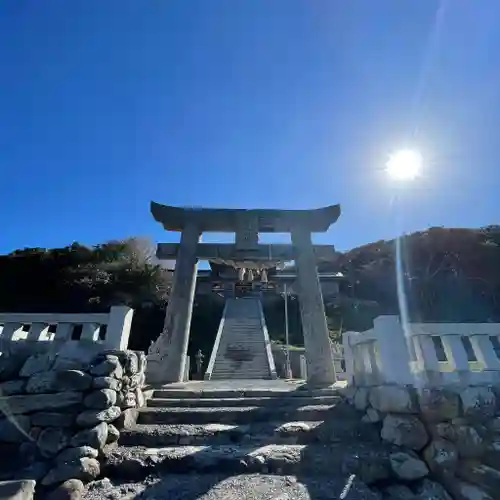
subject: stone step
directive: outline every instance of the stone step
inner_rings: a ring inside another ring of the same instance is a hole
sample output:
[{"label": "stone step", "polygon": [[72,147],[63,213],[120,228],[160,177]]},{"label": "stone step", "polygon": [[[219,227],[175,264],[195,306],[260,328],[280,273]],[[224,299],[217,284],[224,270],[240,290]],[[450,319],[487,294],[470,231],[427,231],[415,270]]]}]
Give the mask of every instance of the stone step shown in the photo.
[{"label": "stone step", "polygon": [[138,423],[143,424],[195,424],[216,423],[243,424],[255,422],[283,420],[323,420],[342,413],[352,415],[352,411],[343,404],[335,405],[286,406],[283,402],[277,400],[272,407],[247,406],[243,407],[198,407],[180,408],[176,407],[168,408],[158,408],[144,407],[139,412]]},{"label": "stone step", "polygon": [[104,476],[115,478],[119,477],[129,479],[165,472],[172,473],[211,473],[236,474],[247,473],[300,474],[316,476],[338,477],[343,476],[346,481],[350,474],[356,474],[363,482],[369,474],[369,482],[386,479],[390,474],[389,456],[391,448],[384,445],[350,443],[347,447],[344,443],[330,443],[325,445],[321,444],[295,445],[237,446],[226,445],[214,446],[177,446],[152,448],[140,447],[117,447],[107,451],[101,471]]},{"label": "stone step", "polygon": [[[277,397],[253,397],[217,398],[161,398],[153,397],[147,401],[147,406],[152,407],[216,407],[219,405],[225,407],[252,406],[276,406]],[[299,406],[319,404],[331,404],[338,403],[341,398],[337,395],[324,395],[320,396],[306,396],[291,398],[287,400],[286,404],[290,406]]]},{"label": "stone step", "polygon": [[220,388],[207,388],[206,382],[199,383],[200,388],[168,387],[155,389],[153,393],[153,398],[214,398],[218,399],[246,397],[263,397],[286,398],[329,395],[339,395],[339,391],[335,388],[330,387],[322,389],[310,389],[302,382],[289,382],[286,388],[267,387],[253,388],[249,387],[245,380],[228,381],[222,388],[218,382]]},{"label": "stone step", "polygon": [[381,439],[377,427],[362,424],[359,420],[344,418],[336,418],[334,422],[313,421],[271,422],[260,422],[242,425],[213,423],[209,424],[147,425],[137,425],[133,428],[121,430],[119,445],[150,446],[199,445],[219,445],[240,443],[243,445],[251,443],[270,444],[306,444],[316,442],[328,443],[337,442],[352,443],[363,439],[364,442],[379,443]]},{"label": "stone step", "polygon": [[[249,474],[241,474],[234,476],[207,473],[205,474],[165,474],[158,477],[151,477],[145,482],[140,480],[133,482],[129,479],[124,483],[118,481],[116,485],[108,482],[100,481],[88,484],[89,496],[84,496],[84,500],[131,498],[137,499],[204,500],[319,500],[344,498],[346,487],[346,479],[344,475],[340,477],[295,476],[291,475]],[[349,485],[346,500],[380,500],[380,496],[356,478]]]}]

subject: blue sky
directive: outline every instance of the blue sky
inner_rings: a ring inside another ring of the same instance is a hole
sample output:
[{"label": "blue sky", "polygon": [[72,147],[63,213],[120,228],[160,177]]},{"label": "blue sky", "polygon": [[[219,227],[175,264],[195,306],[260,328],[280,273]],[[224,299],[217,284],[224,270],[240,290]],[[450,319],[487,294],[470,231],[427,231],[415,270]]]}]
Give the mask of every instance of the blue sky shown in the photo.
[{"label": "blue sky", "polygon": [[[498,132],[500,125],[500,3],[495,0],[346,0],[1,0],[0,5],[0,253],[27,246],[53,247],[77,241],[90,244],[133,235],[146,236],[156,241],[175,241],[179,236],[166,234],[149,213],[149,200],[178,205],[255,208],[314,208],[334,203],[342,204],[343,215],[327,234],[316,236],[315,241],[334,244],[341,250],[435,225],[470,227],[499,223],[500,163]],[[382,172],[389,152],[408,146],[420,149],[425,161],[424,176],[411,184],[399,187]]]}]

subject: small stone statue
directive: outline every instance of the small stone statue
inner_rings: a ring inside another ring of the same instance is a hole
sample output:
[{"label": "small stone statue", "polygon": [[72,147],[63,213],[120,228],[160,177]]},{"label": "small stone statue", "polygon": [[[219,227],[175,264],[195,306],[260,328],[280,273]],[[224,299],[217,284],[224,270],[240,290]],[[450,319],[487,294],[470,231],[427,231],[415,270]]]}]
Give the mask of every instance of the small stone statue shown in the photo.
[{"label": "small stone statue", "polygon": [[195,357],[196,365],[197,376],[200,380],[202,376],[203,361],[205,357],[200,348],[196,353]]}]

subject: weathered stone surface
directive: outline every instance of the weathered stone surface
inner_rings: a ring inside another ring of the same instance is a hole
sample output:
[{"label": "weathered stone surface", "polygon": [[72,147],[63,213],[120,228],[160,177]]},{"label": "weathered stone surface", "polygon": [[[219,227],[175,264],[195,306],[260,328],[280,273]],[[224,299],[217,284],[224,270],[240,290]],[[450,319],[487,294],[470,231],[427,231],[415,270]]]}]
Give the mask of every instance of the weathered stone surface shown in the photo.
[{"label": "weathered stone surface", "polygon": [[384,413],[415,413],[417,410],[415,403],[409,390],[406,387],[385,385],[374,387],[370,390],[369,401],[373,408]]},{"label": "weathered stone surface", "polygon": [[54,490],[46,496],[46,500],[79,500],[82,496],[84,492],[84,485],[82,481],[78,479],[69,479],[61,484]]},{"label": "weathered stone surface", "polygon": [[486,424],[489,431],[495,434],[500,434],[500,417],[495,417],[492,419]]},{"label": "weathered stone surface", "polygon": [[134,408],[130,408],[122,411],[121,413],[114,423],[115,426],[119,429],[126,429],[131,427],[136,424],[138,416],[138,410]]},{"label": "weathered stone surface", "polygon": [[50,467],[49,462],[45,459],[43,460],[35,461],[30,464],[19,472],[18,476],[24,479],[28,479],[38,481],[42,479],[47,473]]},{"label": "weathered stone surface", "polygon": [[22,367],[19,373],[21,377],[30,377],[38,373],[49,371],[54,363],[55,357],[53,353],[47,352],[48,353],[36,354],[28,357]]},{"label": "weathered stone surface", "polygon": [[447,389],[433,388],[425,388],[420,390],[418,396],[421,413],[426,420],[437,422],[448,420],[458,417],[460,413],[460,403],[458,394]]},{"label": "weathered stone surface", "polygon": [[442,485],[436,482],[425,479],[420,483],[416,490],[415,500],[452,500],[451,496],[447,492]]},{"label": "weathered stone surface", "polygon": [[98,425],[89,429],[85,429],[81,431],[74,435],[71,441],[71,446],[76,447],[85,446],[89,446],[96,449],[101,450],[106,443],[108,434],[108,424],[103,422]]},{"label": "weathered stone surface", "polygon": [[145,353],[142,351],[133,351],[136,353],[138,361],[138,372],[141,373],[146,373],[147,358]]},{"label": "weathered stone surface", "polygon": [[482,457],[482,461],[486,464],[500,471],[500,440],[496,440],[488,444],[488,446],[486,447],[484,456]]},{"label": "weathered stone surface", "polygon": [[455,471],[458,463],[458,452],[456,448],[452,443],[442,439],[435,439],[424,449],[423,456],[430,470],[434,473],[440,475],[446,474]]},{"label": "weathered stone surface", "polygon": [[127,375],[132,376],[138,373],[139,369],[139,361],[136,352],[132,351],[125,351],[124,356],[123,363],[125,371]]},{"label": "weathered stone surface", "polygon": [[123,369],[121,365],[117,356],[107,355],[104,360],[99,363],[91,368],[90,373],[95,376],[108,376],[120,379],[123,377]]},{"label": "weathered stone surface", "polygon": [[122,383],[121,381],[111,377],[103,376],[105,377],[97,377],[93,379],[93,388],[98,389],[111,389],[115,391],[119,391],[122,387]]},{"label": "weathered stone surface", "polygon": [[416,450],[422,449],[428,441],[428,436],[424,426],[418,418],[413,416],[399,415],[388,414],[384,419],[381,434],[382,439],[394,444],[407,447]]},{"label": "weathered stone surface", "polygon": [[0,357],[0,381],[8,381],[17,378],[21,369],[26,361],[26,356],[22,354],[9,354],[11,355],[2,354]]},{"label": "weathered stone surface", "polygon": [[405,452],[398,452],[390,454],[390,462],[392,470],[398,478],[405,480],[413,480],[420,479],[428,475],[429,471],[425,463],[419,459],[417,457]]},{"label": "weathered stone surface", "polygon": [[0,396],[7,396],[17,394],[21,394],[24,392],[26,384],[26,380],[22,379],[15,379],[17,380],[12,380],[4,382],[0,384]]},{"label": "weathered stone surface", "polygon": [[347,475],[355,474],[361,481],[369,485],[387,479],[391,476],[391,468],[389,459],[389,455],[385,449],[381,448],[380,450],[363,453],[346,453],[342,462],[342,472]]},{"label": "weathered stone surface", "polygon": [[143,407],[145,405],[146,401],[143,391],[140,387],[137,387],[135,390],[136,402],[136,407],[139,408]]},{"label": "weathered stone surface", "polygon": [[463,413],[466,418],[473,419],[480,421],[484,421],[490,419],[494,416],[496,408],[496,399],[494,393],[490,387],[467,387],[460,392],[460,398],[462,403]]},{"label": "weathered stone surface", "polygon": [[98,458],[98,450],[90,446],[81,446],[77,447],[66,448],[58,454],[56,458],[56,462],[69,462],[74,461],[80,458],[86,457],[91,458]]},{"label": "weathered stone surface", "polygon": [[116,406],[111,407],[101,411],[97,410],[87,410],[79,414],[76,421],[79,426],[84,427],[91,427],[102,422],[110,423],[117,419],[120,416],[121,412],[120,408]]},{"label": "weathered stone surface", "polygon": [[467,482],[477,485],[485,492],[495,498],[497,498],[500,487],[500,471],[486,465],[484,465],[476,461],[466,461],[461,462],[457,470],[457,475]]},{"label": "weathered stone surface", "polygon": [[437,435],[454,443],[460,456],[466,458],[472,458],[479,457],[485,452],[485,443],[474,427],[463,425],[456,426],[449,423],[441,423],[436,426]]},{"label": "weathered stone surface", "polygon": [[98,477],[100,470],[99,462],[96,459],[85,457],[69,463],[62,463],[58,464],[43,478],[41,482],[44,486],[48,486],[65,481],[69,479],[79,479],[83,481],[90,481]]},{"label": "weathered stone surface", "polygon": [[67,391],[58,393],[48,394],[39,394],[17,395],[0,397],[0,408],[7,408],[11,414],[23,414],[41,410],[47,411],[53,409],[58,409],[72,406],[82,401],[82,392]]},{"label": "weathered stone surface", "polygon": [[37,442],[41,455],[45,457],[51,457],[56,455],[61,450],[69,445],[71,437],[67,429],[60,428],[49,427],[41,431]]},{"label": "weathered stone surface", "polygon": [[291,434],[305,433],[311,431],[311,426],[306,422],[287,422],[277,427],[275,431],[277,435],[281,436],[285,436]]},{"label": "weathered stone surface", "polygon": [[143,387],[145,376],[144,373],[138,373],[134,375],[129,377],[129,388]]},{"label": "weathered stone surface", "polygon": [[107,444],[111,444],[117,442],[120,436],[120,433],[118,429],[113,425],[112,424],[108,424],[108,431]]},{"label": "weathered stone surface", "polygon": [[135,408],[137,405],[136,397],[134,392],[130,391],[123,394],[121,394],[120,402],[119,403],[120,407],[124,409],[129,408]]},{"label": "weathered stone surface", "polygon": [[479,487],[465,482],[460,481],[456,481],[454,489],[455,489],[454,493],[458,500],[493,500],[493,497],[489,495]]},{"label": "weathered stone surface", "polygon": [[89,408],[96,409],[105,409],[115,405],[117,398],[117,394],[115,390],[109,389],[97,389],[88,394],[84,399],[84,405]]},{"label": "weathered stone surface", "polygon": [[353,402],[356,409],[360,411],[365,411],[368,406],[369,402],[368,400],[369,396],[369,392],[368,388],[361,387],[356,390],[356,391],[354,395]]},{"label": "weathered stone surface", "polygon": [[366,414],[362,417],[362,422],[367,423],[377,423],[381,421],[382,419],[380,412],[379,412],[373,408],[369,408],[366,410]]},{"label": "weathered stone surface", "polygon": [[33,480],[11,480],[9,481],[0,481],[0,498],[3,500],[31,500],[34,498],[34,494],[36,482]]},{"label": "weathered stone surface", "polygon": [[80,370],[65,370],[57,371],[53,370],[51,371],[38,373],[29,379],[26,388],[26,393],[45,393],[65,391],[81,391],[89,389],[92,383],[92,377],[88,374]]},{"label": "weathered stone surface", "polygon": [[19,443],[29,439],[28,435],[31,425],[31,421],[28,416],[20,415],[14,415],[7,418],[0,419],[0,441],[11,443]]},{"label": "weathered stone surface", "polygon": [[36,426],[45,427],[71,427],[75,423],[76,415],[72,412],[65,413],[59,412],[38,412],[31,415],[32,425]]},{"label": "weathered stone surface", "polygon": [[384,498],[388,498],[390,500],[415,500],[415,495],[412,491],[408,486],[400,485],[392,485],[383,489],[385,494]]}]

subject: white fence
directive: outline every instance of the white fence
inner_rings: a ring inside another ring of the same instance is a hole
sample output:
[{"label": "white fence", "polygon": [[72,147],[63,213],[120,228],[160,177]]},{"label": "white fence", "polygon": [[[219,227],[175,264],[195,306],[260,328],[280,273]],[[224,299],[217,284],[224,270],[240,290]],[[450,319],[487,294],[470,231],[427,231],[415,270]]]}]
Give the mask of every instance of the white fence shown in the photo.
[{"label": "white fence", "polygon": [[375,319],[373,329],[363,332],[344,332],[343,341],[347,378],[348,382],[358,385],[374,385],[382,383],[412,384],[418,386],[430,386],[454,384],[476,384],[500,382],[500,360],[497,354],[500,350],[500,324],[486,323],[482,324],[466,323],[455,324],[449,323],[410,323],[404,328],[397,316],[381,316]]},{"label": "white fence", "polygon": [[52,343],[65,342],[70,340],[79,341],[90,341],[102,344],[109,348],[122,350],[127,348],[134,309],[123,306],[113,306],[108,313],[94,313],[72,314],[46,313],[0,313],[0,352],[8,352],[14,343],[25,343],[32,342],[37,343],[48,342]]}]

